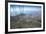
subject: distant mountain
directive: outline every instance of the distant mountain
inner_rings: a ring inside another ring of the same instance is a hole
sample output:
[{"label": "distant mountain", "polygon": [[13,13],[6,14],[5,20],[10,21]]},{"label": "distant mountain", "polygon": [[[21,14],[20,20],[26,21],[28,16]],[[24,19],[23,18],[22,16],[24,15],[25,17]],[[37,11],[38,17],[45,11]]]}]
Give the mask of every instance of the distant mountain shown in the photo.
[{"label": "distant mountain", "polygon": [[28,11],[30,12],[25,12],[25,14],[28,14],[34,16],[41,16],[41,11]]},{"label": "distant mountain", "polygon": [[24,13],[16,15],[17,16],[12,16],[10,17],[11,21],[15,21],[14,20],[16,21],[20,19],[30,19],[31,20],[33,18],[41,18],[41,12],[39,11],[33,11],[35,12],[25,13],[24,15]]},{"label": "distant mountain", "polygon": [[39,11],[35,11],[37,12],[31,12],[32,16],[40,16],[41,14],[41,12]]}]

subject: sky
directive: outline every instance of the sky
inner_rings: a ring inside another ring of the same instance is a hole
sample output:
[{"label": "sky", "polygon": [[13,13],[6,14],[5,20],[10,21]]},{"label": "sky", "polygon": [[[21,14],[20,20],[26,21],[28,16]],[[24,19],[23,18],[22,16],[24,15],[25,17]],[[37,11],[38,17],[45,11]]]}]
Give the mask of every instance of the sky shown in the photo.
[{"label": "sky", "polygon": [[10,12],[11,16],[16,16],[18,14],[22,13],[26,14],[30,14],[32,12],[36,12],[41,11],[41,6],[33,6],[21,5],[11,5],[10,8]]}]

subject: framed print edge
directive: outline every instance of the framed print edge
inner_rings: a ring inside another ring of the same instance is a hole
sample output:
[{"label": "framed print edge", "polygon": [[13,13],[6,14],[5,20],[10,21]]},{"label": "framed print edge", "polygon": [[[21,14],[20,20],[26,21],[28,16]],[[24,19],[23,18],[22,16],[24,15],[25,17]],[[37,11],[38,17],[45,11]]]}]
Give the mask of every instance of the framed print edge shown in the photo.
[{"label": "framed print edge", "polygon": [[[36,32],[45,31],[45,3],[43,2],[32,2],[20,1],[9,1],[5,0],[5,33],[17,33],[28,32]],[[18,3],[23,3],[32,4],[30,3],[35,4],[42,4],[43,6],[43,29],[41,30],[32,30],[20,31],[14,31],[8,32],[8,2],[15,3],[15,2]]]}]

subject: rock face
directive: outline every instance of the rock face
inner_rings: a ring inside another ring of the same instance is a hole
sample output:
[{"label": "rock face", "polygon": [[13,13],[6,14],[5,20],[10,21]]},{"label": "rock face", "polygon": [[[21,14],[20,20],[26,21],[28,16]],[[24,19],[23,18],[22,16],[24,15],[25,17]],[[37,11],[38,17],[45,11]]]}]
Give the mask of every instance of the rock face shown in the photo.
[{"label": "rock face", "polygon": [[10,17],[10,21],[11,29],[20,28],[34,28],[41,27],[41,18],[42,17],[38,16],[35,17],[30,14],[31,15],[27,14],[19,14],[21,15],[12,16]]}]

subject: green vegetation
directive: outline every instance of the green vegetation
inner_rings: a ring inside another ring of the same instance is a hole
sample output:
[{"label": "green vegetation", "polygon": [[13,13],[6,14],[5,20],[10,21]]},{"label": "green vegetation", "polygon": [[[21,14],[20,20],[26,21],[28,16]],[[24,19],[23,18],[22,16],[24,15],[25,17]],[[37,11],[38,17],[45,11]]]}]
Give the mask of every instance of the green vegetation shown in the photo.
[{"label": "green vegetation", "polygon": [[[25,15],[25,14],[24,15],[22,14],[22,15],[13,16],[13,17],[11,16],[12,17],[10,21],[10,27],[11,27],[11,29],[15,29],[15,28],[38,28],[41,27],[41,17],[40,16],[36,16],[35,17],[31,15]],[[14,18],[14,17],[16,17]],[[14,19],[13,19],[14,18]],[[15,19],[16,18],[16,19]]]}]

